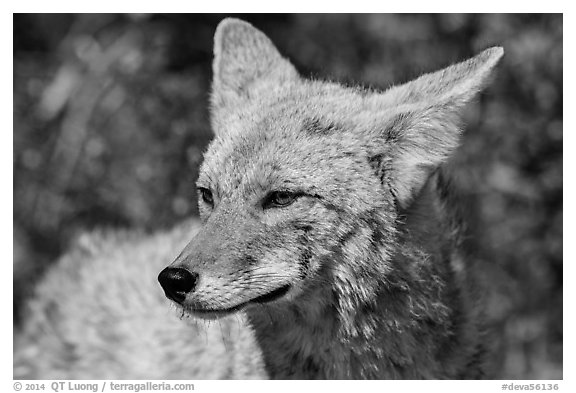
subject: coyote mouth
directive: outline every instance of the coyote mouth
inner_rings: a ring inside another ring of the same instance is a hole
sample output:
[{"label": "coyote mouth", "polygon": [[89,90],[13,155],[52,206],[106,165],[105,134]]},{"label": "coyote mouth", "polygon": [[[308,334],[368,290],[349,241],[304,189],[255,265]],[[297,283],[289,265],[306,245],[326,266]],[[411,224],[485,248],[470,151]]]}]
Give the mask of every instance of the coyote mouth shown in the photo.
[{"label": "coyote mouth", "polygon": [[240,311],[250,304],[263,304],[271,302],[280,298],[286,294],[290,289],[290,285],[285,285],[268,293],[257,297],[248,301],[229,308],[217,309],[187,309],[191,314],[200,318],[212,320],[224,317]]},{"label": "coyote mouth", "polygon": [[275,300],[278,299],[283,296],[289,291],[290,287],[290,285],[285,285],[281,287],[266,294],[257,297],[248,302],[260,303],[261,304],[270,302]]}]

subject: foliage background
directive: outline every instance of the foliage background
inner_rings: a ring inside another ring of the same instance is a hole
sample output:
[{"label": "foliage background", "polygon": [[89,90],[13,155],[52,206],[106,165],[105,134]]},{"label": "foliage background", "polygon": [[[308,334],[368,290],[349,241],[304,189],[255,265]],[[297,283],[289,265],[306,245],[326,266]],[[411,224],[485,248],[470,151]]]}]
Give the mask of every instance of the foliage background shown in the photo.
[{"label": "foliage background", "polygon": [[[33,289],[34,283],[80,233],[94,227],[126,227],[153,230],[165,229],[187,216],[197,214],[194,184],[201,156],[211,137],[207,112],[214,28],[225,15],[150,15],[14,14],[14,328],[18,330],[22,303]],[[237,15],[263,30],[305,76],[336,79],[348,84],[363,84],[382,89],[467,57],[491,45],[503,45],[507,53],[492,86],[465,112],[466,134],[453,163],[458,191],[465,203],[470,231],[469,246],[486,267],[486,279],[493,283],[487,315],[496,333],[497,354],[493,362],[498,378],[562,378],[563,305],[562,229],[563,15]]]}]

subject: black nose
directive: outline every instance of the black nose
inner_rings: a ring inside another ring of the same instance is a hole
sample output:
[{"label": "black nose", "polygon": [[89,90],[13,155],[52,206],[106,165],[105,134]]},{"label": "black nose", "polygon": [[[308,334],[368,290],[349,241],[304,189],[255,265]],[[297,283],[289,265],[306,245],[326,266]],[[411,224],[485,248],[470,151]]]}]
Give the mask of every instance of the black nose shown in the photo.
[{"label": "black nose", "polygon": [[183,268],[177,268],[167,267],[159,274],[158,279],[167,297],[179,303],[183,302],[187,293],[191,292],[195,287],[199,276],[197,273],[193,273]]}]

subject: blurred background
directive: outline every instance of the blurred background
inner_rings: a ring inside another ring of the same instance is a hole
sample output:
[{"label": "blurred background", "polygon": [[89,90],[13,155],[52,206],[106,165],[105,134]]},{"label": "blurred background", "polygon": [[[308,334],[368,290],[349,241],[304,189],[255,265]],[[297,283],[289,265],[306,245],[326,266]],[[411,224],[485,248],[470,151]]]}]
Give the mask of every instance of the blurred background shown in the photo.
[{"label": "blurred background", "polygon": [[[19,329],[22,304],[33,290],[34,284],[79,234],[94,227],[135,228],[147,231],[161,230],[197,213],[194,185],[202,155],[211,138],[207,108],[211,75],[212,39],[216,25],[225,15],[14,14],[14,214],[14,329]],[[491,45],[502,45],[507,52],[493,83],[465,113],[466,132],[461,147],[453,161],[457,190],[463,200],[470,230],[468,247],[485,266],[485,279],[491,283],[487,317],[495,333],[497,351],[492,363],[498,378],[517,379],[562,378],[563,305],[562,227],[563,15],[310,15],[236,15],[263,30],[305,76],[330,79],[382,89],[463,59]]]}]

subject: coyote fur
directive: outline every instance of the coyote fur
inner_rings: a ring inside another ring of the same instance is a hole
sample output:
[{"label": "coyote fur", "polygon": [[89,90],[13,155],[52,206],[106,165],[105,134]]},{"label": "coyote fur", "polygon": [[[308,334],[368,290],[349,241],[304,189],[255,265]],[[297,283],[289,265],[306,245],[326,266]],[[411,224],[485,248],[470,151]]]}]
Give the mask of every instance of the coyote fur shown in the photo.
[{"label": "coyote fur", "polygon": [[211,117],[215,137],[205,155],[197,183],[201,224],[191,220],[167,232],[149,236],[112,232],[88,234],[46,275],[30,305],[23,331],[15,337],[15,378],[71,379],[118,378],[174,379],[253,378],[289,379],[434,379],[479,378],[485,376],[486,339],[473,261],[462,253],[462,225],[442,165],[457,147],[460,135],[459,112],[485,85],[504,51],[499,47],[488,48],[475,57],[383,92],[302,78],[265,35],[246,22],[226,18],[215,32]]}]

